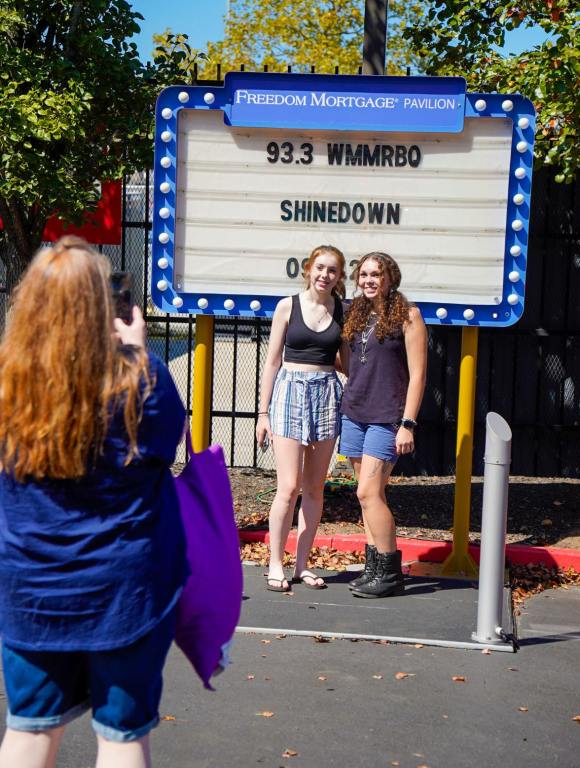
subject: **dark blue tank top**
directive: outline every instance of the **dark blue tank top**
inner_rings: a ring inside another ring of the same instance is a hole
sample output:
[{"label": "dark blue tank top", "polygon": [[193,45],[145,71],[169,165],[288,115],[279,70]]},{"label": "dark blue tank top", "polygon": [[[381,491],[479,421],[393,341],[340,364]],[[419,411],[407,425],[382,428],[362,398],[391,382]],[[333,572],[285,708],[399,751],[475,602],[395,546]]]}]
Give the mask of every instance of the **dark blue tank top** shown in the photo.
[{"label": "dark blue tank top", "polygon": [[341,412],[353,420],[365,423],[380,424],[393,424],[398,422],[403,415],[409,380],[404,338],[402,331],[379,342],[373,330],[366,344],[365,363],[361,363],[362,347],[361,333],[357,332],[350,346],[351,351],[348,381],[344,391],[341,408]]},{"label": "dark blue tank top", "polygon": [[290,362],[330,366],[334,365],[337,352],[340,346],[343,321],[343,313],[342,304],[339,298],[335,296],[335,306],[331,323],[327,328],[319,332],[314,331],[305,324],[298,295],[293,295],[292,300],[292,307],[285,340],[284,362]]}]

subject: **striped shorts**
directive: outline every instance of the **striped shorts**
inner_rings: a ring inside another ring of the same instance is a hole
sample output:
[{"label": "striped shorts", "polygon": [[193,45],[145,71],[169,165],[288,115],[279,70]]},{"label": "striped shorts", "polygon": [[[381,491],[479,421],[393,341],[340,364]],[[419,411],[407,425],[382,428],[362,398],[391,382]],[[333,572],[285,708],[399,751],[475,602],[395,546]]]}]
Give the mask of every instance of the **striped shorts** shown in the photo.
[{"label": "striped shorts", "polygon": [[273,434],[297,440],[304,445],[318,441],[336,438],[340,431],[340,402],[343,388],[335,372],[313,372],[291,371],[281,367],[275,381],[269,412],[271,425]]}]

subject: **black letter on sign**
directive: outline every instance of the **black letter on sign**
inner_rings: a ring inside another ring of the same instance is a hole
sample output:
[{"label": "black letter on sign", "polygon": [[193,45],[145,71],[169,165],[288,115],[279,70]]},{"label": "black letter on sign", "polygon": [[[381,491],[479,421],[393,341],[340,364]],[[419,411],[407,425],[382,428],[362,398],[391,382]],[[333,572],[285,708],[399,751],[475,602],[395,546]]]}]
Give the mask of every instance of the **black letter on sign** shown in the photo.
[{"label": "black letter on sign", "polygon": [[289,200],[283,200],[280,205],[281,209],[283,212],[280,217],[282,221],[290,221],[292,218],[292,202]]},{"label": "black letter on sign", "polygon": [[420,148],[416,145],[410,145],[408,152],[408,162],[411,167],[415,168],[419,166],[421,159],[421,153]]},{"label": "black letter on sign", "polygon": [[295,258],[291,258],[287,260],[286,268],[287,276],[292,279],[297,278],[300,268],[299,261]]}]

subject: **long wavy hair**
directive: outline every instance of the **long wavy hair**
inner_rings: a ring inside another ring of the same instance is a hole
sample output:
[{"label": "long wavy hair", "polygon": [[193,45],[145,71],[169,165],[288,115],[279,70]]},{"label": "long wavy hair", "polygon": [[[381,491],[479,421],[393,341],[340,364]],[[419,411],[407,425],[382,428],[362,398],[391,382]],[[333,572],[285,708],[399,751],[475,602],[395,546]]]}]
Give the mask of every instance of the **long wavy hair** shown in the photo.
[{"label": "long wavy hair", "polygon": [[[360,258],[353,272],[352,277],[357,288],[361,269],[367,260],[373,260],[378,263],[381,276],[381,291],[378,298],[377,321],[375,328],[375,335],[379,341],[402,332],[403,326],[409,319],[409,311],[412,306],[405,297],[398,289],[401,282],[401,271],[396,261],[388,254],[381,252],[370,252]],[[346,318],[343,330],[343,338],[350,342],[354,340],[356,333],[363,331],[370,315],[375,309],[375,305],[362,294],[354,298]],[[389,289],[386,296],[382,289],[385,279],[385,275],[388,279]]]},{"label": "long wavy hair", "polygon": [[317,257],[325,253],[329,253],[336,258],[339,266],[340,276],[336,285],[333,289],[332,294],[344,299],[346,294],[345,283],[346,271],[346,261],[342,252],[336,247],[329,245],[321,245],[313,249],[304,267],[303,274],[307,288],[310,286],[310,276],[311,270]]},{"label": "long wavy hair", "polygon": [[66,235],[52,246],[37,253],[14,293],[5,336],[0,346],[0,460],[3,470],[20,482],[30,479],[70,479],[84,476],[101,450],[112,413],[121,406],[129,440],[126,464],[137,454],[137,430],[144,400],[150,392],[151,383],[146,352],[134,347],[122,347],[113,334],[114,311],[109,279],[110,267],[108,260],[79,238]]}]

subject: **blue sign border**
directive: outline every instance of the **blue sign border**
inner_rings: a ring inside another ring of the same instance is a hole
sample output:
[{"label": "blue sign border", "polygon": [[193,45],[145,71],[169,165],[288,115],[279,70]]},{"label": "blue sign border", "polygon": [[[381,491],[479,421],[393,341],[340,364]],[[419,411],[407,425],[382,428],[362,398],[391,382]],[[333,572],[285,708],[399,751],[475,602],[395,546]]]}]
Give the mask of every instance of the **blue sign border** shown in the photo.
[{"label": "blue sign border", "polygon": [[[177,127],[179,112],[184,109],[222,110],[227,124],[249,126],[247,113],[238,114],[232,108],[236,90],[241,88],[286,93],[321,91],[343,94],[431,94],[435,96],[453,94],[461,101],[461,131],[464,117],[510,118],[513,123],[511,157],[509,176],[502,300],[496,305],[475,305],[417,302],[426,323],[439,325],[508,326],[518,321],[524,310],[535,122],[535,111],[531,101],[519,95],[481,94],[461,94],[462,78],[420,78],[243,73],[227,73],[223,87],[189,86],[172,86],[163,90],[157,101],[156,109],[151,296],[155,305],[164,312],[247,317],[270,317],[281,297],[260,295],[198,294],[178,292],[173,285],[177,154]],[[338,124],[329,124],[329,110],[314,110],[322,114],[316,125],[313,114],[302,115],[305,122],[289,126],[284,114],[264,104],[253,127],[285,127],[342,130],[378,130],[376,123],[369,127],[364,115],[357,123],[354,115]],[[429,121],[422,130],[429,132],[457,132],[457,121],[443,125]],[[393,121],[391,112],[386,111],[384,132],[401,131],[400,122]]]}]

